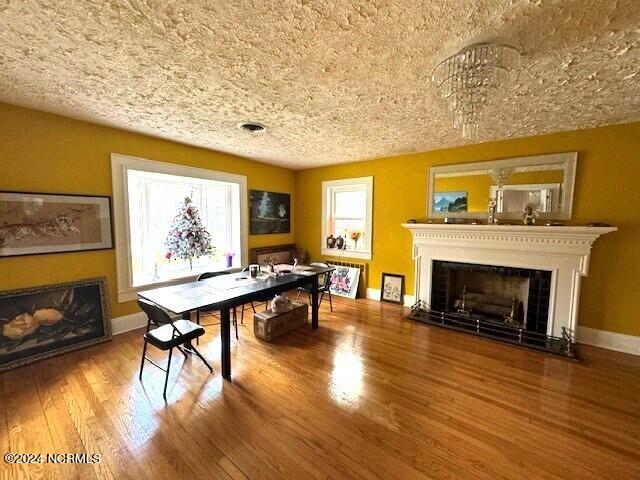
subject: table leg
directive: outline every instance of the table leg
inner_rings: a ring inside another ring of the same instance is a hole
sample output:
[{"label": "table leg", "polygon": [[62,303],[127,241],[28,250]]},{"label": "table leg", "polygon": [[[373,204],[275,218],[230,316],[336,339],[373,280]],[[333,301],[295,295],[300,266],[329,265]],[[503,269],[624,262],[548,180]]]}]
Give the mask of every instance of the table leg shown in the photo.
[{"label": "table leg", "polygon": [[231,381],[231,370],[230,347],[231,340],[230,339],[230,311],[228,307],[224,307],[220,309],[221,321],[221,365],[223,378]]},{"label": "table leg", "polygon": [[319,318],[318,309],[319,309],[318,288],[318,276],[314,275],[312,278],[311,286],[312,306],[311,304],[312,314],[312,329],[318,329]]}]

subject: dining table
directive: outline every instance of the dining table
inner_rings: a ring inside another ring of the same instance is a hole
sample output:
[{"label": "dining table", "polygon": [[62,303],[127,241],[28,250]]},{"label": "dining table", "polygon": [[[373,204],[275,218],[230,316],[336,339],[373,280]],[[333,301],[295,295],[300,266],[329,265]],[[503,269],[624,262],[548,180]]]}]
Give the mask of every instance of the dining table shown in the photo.
[{"label": "dining table", "polygon": [[272,298],[278,294],[301,287],[310,289],[311,295],[311,328],[317,330],[319,323],[319,276],[330,275],[334,267],[300,265],[289,268],[280,268],[275,272],[261,272],[255,277],[248,271],[236,272],[196,281],[152,289],[138,292],[138,296],[154,303],[164,309],[179,315],[188,316],[192,311],[203,310],[219,311],[221,320],[221,370],[224,379],[231,380],[231,311],[237,307],[251,302],[262,301],[266,298]]}]

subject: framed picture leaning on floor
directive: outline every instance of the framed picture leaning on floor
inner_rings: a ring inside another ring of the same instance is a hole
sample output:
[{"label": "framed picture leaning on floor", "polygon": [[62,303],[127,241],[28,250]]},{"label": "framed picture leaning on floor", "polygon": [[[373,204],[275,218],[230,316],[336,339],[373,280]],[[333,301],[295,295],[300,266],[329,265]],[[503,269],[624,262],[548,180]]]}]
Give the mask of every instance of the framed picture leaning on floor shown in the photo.
[{"label": "framed picture leaning on floor", "polygon": [[405,278],[404,275],[385,273],[382,274],[381,291],[381,295],[380,300],[382,301],[400,304],[404,303],[403,299],[404,295],[404,282]]}]

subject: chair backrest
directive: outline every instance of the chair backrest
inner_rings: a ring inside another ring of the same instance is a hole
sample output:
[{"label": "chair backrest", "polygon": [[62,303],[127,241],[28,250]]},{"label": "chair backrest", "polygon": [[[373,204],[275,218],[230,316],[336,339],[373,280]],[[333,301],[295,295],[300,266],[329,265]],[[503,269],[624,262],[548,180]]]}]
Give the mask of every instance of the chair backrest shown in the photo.
[{"label": "chair backrest", "polygon": [[148,317],[150,322],[155,325],[160,326],[166,324],[171,324],[172,320],[166,311],[162,309],[155,304],[147,300],[143,299],[138,299],[138,303],[139,307],[143,310]]},{"label": "chair backrest", "polygon": [[197,277],[196,281],[200,281],[209,278],[218,277],[216,276],[226,275],[230,273],[231,272],[225,271],[214,271],[212,272],[206,272],[202,273]]},{"label": "chair backrest", "polygon": [[[324,289],[328,289],[330,286],[330,274],[319,274],[318,277],[318,287],[320,290]],[[328,263],[320,262],[313,262],[309,265],[319,267],[328,268],[330,267]]]}]

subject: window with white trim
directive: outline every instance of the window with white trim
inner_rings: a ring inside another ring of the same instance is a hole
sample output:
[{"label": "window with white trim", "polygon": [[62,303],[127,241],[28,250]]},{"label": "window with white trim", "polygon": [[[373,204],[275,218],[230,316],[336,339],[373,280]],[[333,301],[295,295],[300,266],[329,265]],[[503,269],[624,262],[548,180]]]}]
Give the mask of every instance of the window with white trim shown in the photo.
[{"label": "window with white trim", "polygon": [[[192,279],[201,272],[228,269],[226,253],[232,253],[232,267],[241,266],[246,257],[246,229],[241,227],[246,224],[246,177],[196,168],[157,162],[114,154],[112,158],[112,166],[114,186],[114,211],[116,222],[116,252],[118,267],[118,292],[120,301],[133,299],[137,291],[157,285],[174,283]],[[215,250],[212,255],[193,259],[191,267],[188,260],[168,259],[165,241],[172,222],[184,201],[185,197],[189,197],[198,210],[203,225],[210,233]]]},{"label": "window with white trim", "polygon": [[[371,259],[372,245],[372,215],[373,177],[362,177],[358,178],[322,182],[323,201],[322,220],[322,254],[327,255],[366,259]],[[340,242],[339,237],[345,242],[345,249],[336,248]],[[338,244],[334,247],[329,246],[333,239]]]}]

